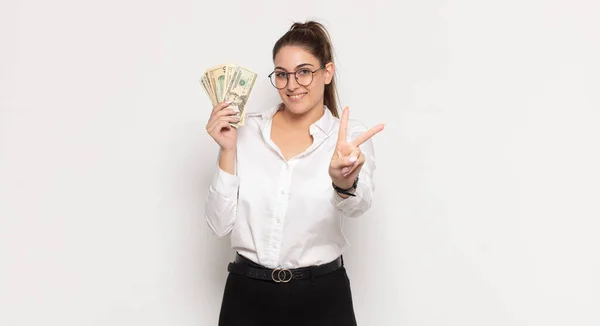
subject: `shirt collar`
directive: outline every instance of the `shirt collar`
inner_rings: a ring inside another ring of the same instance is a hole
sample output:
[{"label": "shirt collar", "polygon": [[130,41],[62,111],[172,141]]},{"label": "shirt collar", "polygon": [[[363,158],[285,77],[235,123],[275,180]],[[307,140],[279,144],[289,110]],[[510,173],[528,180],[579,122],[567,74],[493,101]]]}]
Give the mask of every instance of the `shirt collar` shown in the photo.
[{"label": "shirt collar", "polygon": [[[327,136],[331,133],[335,124],[335,118],[330,111],[326,105],[323,106],[324,113],[322,117],[311,125],[309,131],[312,136],[317,132],[320,132]],[[271,120],[275,114],[282,106],[282,104],[280,104],[262,113],[262,117],[265,121],[267,120]]]},{"label": "shirt collar", "polygon": [[[315,129],[315,127],[317,128],[326,135],[328,135],[332,132],[335,122],[335,120],[331,112],[328,107],[325,105],[323,106],[324,112],[324,113],[322,117],[317,121],[311,125],[311,129]],[[311,135],[313,135],[315,131],[316,130],[311,130]]]}]

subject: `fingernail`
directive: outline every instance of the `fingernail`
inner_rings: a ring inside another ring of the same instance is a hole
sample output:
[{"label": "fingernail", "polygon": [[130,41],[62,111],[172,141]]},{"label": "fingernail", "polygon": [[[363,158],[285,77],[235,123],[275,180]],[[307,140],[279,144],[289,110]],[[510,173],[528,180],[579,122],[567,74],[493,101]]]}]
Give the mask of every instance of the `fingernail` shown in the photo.
[{"label": "fingernail", "polygon": [[345,177],[345,174],[350,170],[346,167],[344,167],[341,172],[342,172],[342,175],[343,173]]},{"label": "fingernail", "polygon": [[229,105],[230,104],[234,102],[232,101],[226,101],[225,104]]},{"label": "fingernail", "polygon": [[349,159],[350,162],[353,163],[357,160],[357,157],[353,156],[352,155]]}]

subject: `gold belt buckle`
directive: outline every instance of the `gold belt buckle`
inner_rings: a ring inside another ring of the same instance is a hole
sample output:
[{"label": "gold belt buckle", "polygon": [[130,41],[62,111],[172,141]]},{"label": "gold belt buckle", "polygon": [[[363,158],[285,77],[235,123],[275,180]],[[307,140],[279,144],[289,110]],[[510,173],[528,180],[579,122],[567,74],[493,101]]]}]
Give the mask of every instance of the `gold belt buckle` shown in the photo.
[{"label": "gold belt buckle", "polygon": [[[290,281],[293,277],[293,273],[288,269],[282,268],[275,268],[272,272],[271,276],[273,281],[277,283],[286,283]],[[288,278],[288,274],[289,272],[289,276]]]}]

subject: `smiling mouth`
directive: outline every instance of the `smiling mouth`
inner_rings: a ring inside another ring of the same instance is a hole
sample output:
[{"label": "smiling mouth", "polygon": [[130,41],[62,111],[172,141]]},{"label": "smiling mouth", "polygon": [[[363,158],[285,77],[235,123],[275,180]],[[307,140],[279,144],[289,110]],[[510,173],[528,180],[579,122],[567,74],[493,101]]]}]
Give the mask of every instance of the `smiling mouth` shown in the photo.
[{"label": "smiling mouth", "polygon": [[296,94],[292,95],[288,94],[288,97],[293,100],[299,100],[303,98],[307,93],[305,92],[306,93]]}]

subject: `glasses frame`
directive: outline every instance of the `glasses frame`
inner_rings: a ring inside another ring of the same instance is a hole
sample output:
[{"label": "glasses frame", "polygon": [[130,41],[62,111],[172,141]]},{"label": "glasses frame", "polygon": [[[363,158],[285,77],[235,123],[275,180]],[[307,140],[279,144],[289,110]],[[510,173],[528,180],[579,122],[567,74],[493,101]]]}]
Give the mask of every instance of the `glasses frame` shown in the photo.
[{"label": "glasses frame", "polygon": [[[314,70],[314,71],[309,69],[305,67],[298,68],[296,71],[292,72],[285,72],[286,74],[286,83],[283,87],[279,88],[276,86],[271,76],[277,72],[275,71],[271,72],[268,76],[269,79],[272,85],[277,89],[282,89],[286,88],[289,83],[290,78],[288,77],[293,74],[297,84],[305,87],[310,85],[314,79],[314,74],[318,71],[324,68],[328,64],[323,64],[322,66]],[[303,69],[307,69],[307,70],[311,71],[311,81],[306,85],[301,84],[299,83],[297,75],[296,75],[298,71],[303,70]]]}]

